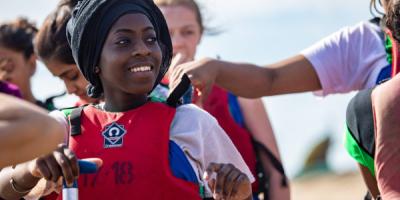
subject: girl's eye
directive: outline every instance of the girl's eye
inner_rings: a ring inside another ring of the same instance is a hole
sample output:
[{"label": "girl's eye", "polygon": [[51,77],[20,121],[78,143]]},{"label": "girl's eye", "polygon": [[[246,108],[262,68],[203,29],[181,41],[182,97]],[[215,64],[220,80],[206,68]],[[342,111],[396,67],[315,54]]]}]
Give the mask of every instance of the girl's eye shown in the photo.
[{"label": "girl's eye", "polygon": [[157,38],[155,37],[150,37],[146,39],[147,42],[153,44],[157,42]]},{"label": "girl's eye", "polygon": [[74,76],[70,77],[70,80],[73,81],[77,80],[79,76],[79,74],[75,74]]},{"label": "girl's eye", "polygon": [[130,43],[130,40],[128,39],[123,39],[119,40],[115,43],[118,45],[126,45]]},{"label": "girl's eye", "polygon": [[194,34],[194,31],[190,30],[185,30],[187,31],[183,31],[182,34],[184,36],[190,36]]},{"label": "girl's eye", "polygon": [[73,81],[77,80],[79,76],[79,73],[73,72],[71,72],[67,74],[66,77],[68,80]]}]

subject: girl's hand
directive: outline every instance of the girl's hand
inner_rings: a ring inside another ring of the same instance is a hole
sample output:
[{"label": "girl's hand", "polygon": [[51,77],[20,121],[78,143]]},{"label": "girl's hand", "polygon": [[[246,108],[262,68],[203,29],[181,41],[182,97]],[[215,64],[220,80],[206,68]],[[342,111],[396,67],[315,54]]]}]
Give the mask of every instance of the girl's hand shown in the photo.
[{"label": "girl's hand", "polygon": [[[169,80],[169,88],[175,88],[176,85],[173,84],[173,78],[172,76],[179,65],[187,61],[184,61],[187,59],[185,55],[181,53],[178,53],[172,58],[171,63],[167,72],[167,74],[166,74]],[[170,90],[171,93],[174,90]],[[176,84],[175,81],[174,83]],[[179,82],[178,83],[179,85]]]},{"label": "girl's hand", "polygon": [[[252,194],[250,181],[246,174],[242,173],[241,171],[231,164],[222,164],[210,163],[204,175],[204,179],[209,182],[208,183],[213,193],[213,198],[217,200],[241,200],[248,199]],[[211,174],[216,173],[216,178],[213,178]]]},{"label": "girl's hand", "polygon": [[60,144],[56,150],[52,153],[48,155],[41,157],[31,161],[29,168],[31,174],[36,177],[43,178],[47,180],[52,182],[57,183],[60,178],[63,177],[68,186],[72,185],[75,179],[77,179],[79,175],[79,171],[78,160],[74,153],[64,144]]},{"label": "girl's hand", "polygon": [[215,81],[218,74],[218,67],[215,63],[213,59],[204,58],[206,59],[201,59],[197,61],[189,62],[175,66],[170,79],[170,88],[173,90],[180,82],[184,74],[187,74],[198,96],[200,96],[204,99],[206,99]]}]

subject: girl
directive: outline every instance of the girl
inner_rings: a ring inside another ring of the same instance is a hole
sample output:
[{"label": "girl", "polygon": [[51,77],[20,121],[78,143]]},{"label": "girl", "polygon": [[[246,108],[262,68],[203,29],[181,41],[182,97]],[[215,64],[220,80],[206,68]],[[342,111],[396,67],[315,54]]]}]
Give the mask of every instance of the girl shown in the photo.
[{"label": "girl", "polygon": [[55,109],[53,105],[47,105],[35,98],[32,93],[30,79],[34,75],[36,68],[36,57],[33,50],[33,39],[37,31],[36,27],[23,18],[21,18],[9,23],[4,23],[0,25],[0,63],[1,61],[0,70],[0,81],[6,81],[15,84],[19,89],[22,95],[22,98],[30,102],[38,105],[49,110]]},{"label": "girl", "polygon": [[[210,95],[207,99],[197,101],[196,104],[203,108],[215,117],[238,149],[255,177],[258,173],[263,175],[253,184],[254,199],[262,196],[266,199],[290,199],[289,188],[282,186],[282,179],[285,179],[279,159],[279,153],[270,123],[262,102],[260,99],[252,100],[237,97],[216,86],[214,86]],[[199,7],[195,1],[191,0],[156,0],[155,2],[162,12],[166,19],[171,36],[173,49],[174,59],[173,64],[192,61],[195,56],[197,46],[200,42],[202,35],[208,29],[204,25]],[[267,155],[259,148],[256,153],[251,140],[262,141],[261,146],[266,146],[273,151],[273,159],[280,165],[277,169],[270,160],[265,159]],[[261,159],[263,167],[256,168],[256,154],[262,154]],[[168,85],[168,76],[172,73],[167,73],[167,77],[163,81]]]},{"label": "girl", "polygon": [[[215,120],[206,113],[190,105],[173,108],[160,103],[148,102],[148,95],[161,79],[169,66],[172,55],[172,49],[167,27],[161,13],[151,0],[84,0],[76,6],[67,28],[67,35],[75,61],[85,77],[90,83],[88,93],[91,98],[104,97],[105,103],[52,113],[66,126],[71,125],[71,136],[69,140],[69,146],[80,158],[96,156],[104,160],[104,164],[97,176],[87,176],[79,178],[80,199],[198,199],[202,196],[218,199],[249,199],[251,194],[250,184],[253,180],[252,175],[237,151]],[[216,179],[212,178],[215,171],[217,175]],[[202,174],[206,172],[203,180]]]},{"label": "girl", "polygon": [[35,38],[35,49],[38,56],[52,74],[60,78],[64,81],[68,94],[75,94],[79,99],[76,106],[92,103],[98,103],[99,100],[88,97],[86,93],[86,89],[88,82],[80,72],[74,61],[66,36],[66,29],[67,23],[71,16],[71,12],[74,6],[78,2],[75,0],[65,0],[67,1],[62,1],[52,13],[48,15],[43,24],[40,28]]},{"label": "girl", "polygon": [[[373,140],[374,148],[374,156],[372,160],[374,164],[374,171],[377,179],[374,178],[375,184],[377,183],[381,197],[386,200],[399,199],[400,197],[400,185],[398,181],[400,177],[399,169],[400,157],[397,155],[399,151],[399,145],[398,134],[400,130],[398,124],[399,107],[398,99],[400,92],[398,85],[399,85],[399,77],[397,74],[393,79],[386,82],[376,88],[366,97],[359,101],[367,99],[372,104],[371,115],[374,115],[373,119],[375,133],[371,136],[370,132],[365,133],[362,135],[369,135],[369,139]],[[386,26],[392,32],[393,52],[393,56],[394,66],[398,67],[400,32],[398,25],[400,20],[399,15],[400,1],[396,0],[390,0],[386,2],[386,9],[387,13],[386,20]]]},{"label": "girl", "polygon": [[[375,123],[373,116],[371,97],[372,89],[367,89],[369,90],[362,91],[353,98],[349,104],[347,109],[346,134],[345,146],[350,155],[358,162],[362,175],[373,198],[377,198],[380,193],[376,179],[376,170],[374,162],[376,157],[375,148],[375,141],[376,143],[374,127]],[[397,17],[394,13],[395,7],[394,1],[388,0],[390,1],[385,1],[383,5],[388,14],[385,21],[386,33],[387,59],[392,65],[392,76],[395,76],[399,71],[399,64],[398,59],[400,54],[398,52],[398,41],[396,38],[396,29],[390,24],[396,24]]]}]

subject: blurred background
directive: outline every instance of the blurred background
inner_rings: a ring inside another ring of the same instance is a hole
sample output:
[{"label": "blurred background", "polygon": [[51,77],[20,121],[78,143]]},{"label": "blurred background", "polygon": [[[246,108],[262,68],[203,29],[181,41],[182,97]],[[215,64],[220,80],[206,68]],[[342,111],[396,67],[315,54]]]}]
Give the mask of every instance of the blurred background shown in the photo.
[{"label": "blurred background", "polygon": [[[209,26],[219,30],[218,34],[204,37],[198,50],[197,57],[220,57],[225,60],[250,62],[258,64],[269,64],[296,54],[303,49],[345,26],[353,25],[361,21],[372,18],[369,8],[369,0],[279,0],[198,0]],[[289,176],[294,181],[292,195],[294,199],[361,199],[366,190],[358,174],[353,172],[357,169],[355,163],[345,152],[342,141],[344,130],[345,111],[348,101],[355,94],[334,95],[323,98],[317,98],[311,93],[287,95],[263,98],[277,138],[284,165]],[[16,0],[10,1],[0,0],[0,21],[11,20],[18,16],[24,16],[34,21],[39,27],[45,17],[57,4],[58,0]],[[40,64],[33,81],[33,90],[36,97],[42,100],[49,96],[58,94],[65,90],[63,83],[52,75]],[[327,152],[326,161],[320,169],[322,176],[316,175],[306,176],[303,169],[304,163],[312,148],[319,144],[316,154]],[[70,106],[78,98],[68,95],[61,98],[56,99],[56,105]],[[327,142],[318,144],[326,138],[330,138],[330,146]]]}]

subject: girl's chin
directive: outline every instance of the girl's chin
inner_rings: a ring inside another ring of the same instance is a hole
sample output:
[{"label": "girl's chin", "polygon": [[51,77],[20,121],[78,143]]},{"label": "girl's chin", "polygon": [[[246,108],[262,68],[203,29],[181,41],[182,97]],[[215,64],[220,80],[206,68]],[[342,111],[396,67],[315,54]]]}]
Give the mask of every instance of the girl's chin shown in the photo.
[{"label": "girl's chin", "polygon": [[79,96],[78,96],[80,100],[85,102],[88,103],[95,103],[99,100],[91,98],[86,95],[81,95]]}]

